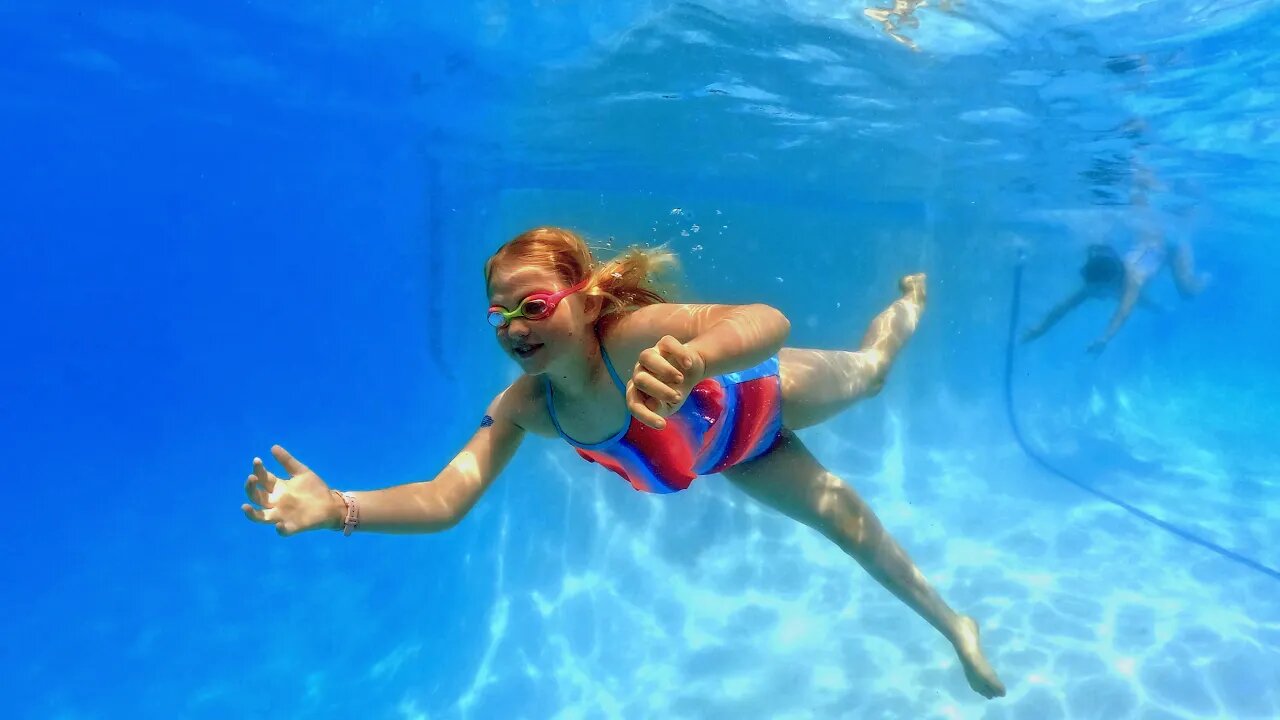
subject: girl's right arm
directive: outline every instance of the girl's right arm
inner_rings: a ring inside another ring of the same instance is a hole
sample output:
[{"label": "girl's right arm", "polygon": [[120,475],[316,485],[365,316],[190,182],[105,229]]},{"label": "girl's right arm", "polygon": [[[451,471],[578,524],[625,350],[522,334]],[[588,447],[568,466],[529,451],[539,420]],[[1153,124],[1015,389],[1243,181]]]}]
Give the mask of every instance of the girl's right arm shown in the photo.
[{"label": "girl's right arm", "polygon": [[[450,529],[463,518],[503,469],[519,447],[525,432],[515,421],[520,403],[517,387],[512,386],[496,397],[489,407],[479,429],[450,463],[431,480],[394,486],[379,490],[352,492],[359,507],[359,532],[428,533]],[[288,472],[288,480],[269,472],[258,458],[254,459],[254,471],[246,482],[246,491],[252,504],[243,504],[242,509],[250,520],[273,525],[282,536],[319,528],[341,529],[346,511],[346,504],[321,478],[278,445],[271,452]]]}]

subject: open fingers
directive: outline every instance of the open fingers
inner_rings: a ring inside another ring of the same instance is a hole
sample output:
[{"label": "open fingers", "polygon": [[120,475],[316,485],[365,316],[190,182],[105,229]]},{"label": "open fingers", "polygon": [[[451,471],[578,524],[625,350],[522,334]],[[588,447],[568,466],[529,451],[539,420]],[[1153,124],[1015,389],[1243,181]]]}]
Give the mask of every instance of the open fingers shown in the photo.
[{"label": "open fingers", "polygon": [[272,508],[259,508],[247,503],[241,506],[242,511],[248,519],[254,522],[268,524],[273,524],[279,521],[276,511]]},{"label": "open fingers", "polygon": [[289,453],[281,445],[275,445],[270,449],[276,460],[282,465],[291,477],[304,473],[309,472],[308,468]]},{"label": "open fingers", "polygon": [[249,500],[256,505],[265,508],[274,506],[268,494],[270,493],[262,485],[257,474],[250,474],[247,478],[245,484],[245,491]]},{"label": "open fingers", "polygon": [[273,508],[260,509],[246,503],[241,508],[246,517],[253,522],[273,525],[279,535],[288,537],[295,534],[299,531],[297,526],[293,523],[280,518],[277,511]]},{"label": "open fingers", "polygon": [[258,482],[267,494],[273,492],[278,481],[277,477],[266,469],[263,461],[259,458],[255,457],[253,460],[253,473]]}]

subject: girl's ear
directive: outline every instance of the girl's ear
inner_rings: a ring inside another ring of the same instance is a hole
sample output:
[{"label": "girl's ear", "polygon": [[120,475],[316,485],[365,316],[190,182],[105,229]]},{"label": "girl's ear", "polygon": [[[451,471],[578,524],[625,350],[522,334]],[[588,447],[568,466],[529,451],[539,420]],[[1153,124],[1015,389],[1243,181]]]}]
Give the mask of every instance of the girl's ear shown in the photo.
[{"label": "girl's ear", "polygon": [[584,310],[586,317],[589,322],[594,322],[598,320],[604,305],[604,297],[589,295],[585,297]]}]

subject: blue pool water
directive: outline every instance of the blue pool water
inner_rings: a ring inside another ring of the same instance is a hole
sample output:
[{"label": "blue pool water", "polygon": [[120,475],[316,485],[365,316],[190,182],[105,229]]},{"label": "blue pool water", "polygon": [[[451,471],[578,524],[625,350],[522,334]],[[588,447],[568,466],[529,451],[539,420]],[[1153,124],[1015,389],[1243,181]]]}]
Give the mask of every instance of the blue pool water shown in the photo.
[{"label": "blue pool water", "polygon": [[[1204,545],[1280,569],[1280,390],[1275,196],[1280,172],[1280,6],[1269,2],[1049,3],[1030,10],[1003,3],[889,4],[487,0],[452,9],[333,1],[301,9],[284,2],[0,6],[0,158],[0,300],[3,304],[0,435],[6,505],[0,658],[7,718],[124,718],[1270,718],[1280,716],[1280,581]],[[537,223],[571,226],[602,247],[666,243],[682,257],[680,300],[775,305],[791,318],[794,347],[852,348],[907,271],[929,273],[930,307],[880,395],[801,435],[821,460],[861,493],[950,604],[976,618],[1008,697],[986,702],[970,691],[947,644],[827,540],[755,504],[719,476],[672,496],[644,496],[556,443],[531,439],[466,520],[448,533],[418,537],[313,533],[283,540],[239,513],[249,461],[280,442],[338,488],[369,489],[432,477],[471,434],[491,397],[517,376],[485,326],[481,263],[503,240]],[[1006,350],[1011,312],[1024,330],[1073,290],[1089,243],[1130,244],[1150,231],[1192,245],[1208,289],[1184,303],[1165,271],[1149,287],[1157,311],[1139,310],[1099,357],[1084,352],[1108,321],[1109,304],[1090,302],[1036,342]],[[1202,541],[1194,545],[1051,473],[1029,451],[1066,476]]]}]

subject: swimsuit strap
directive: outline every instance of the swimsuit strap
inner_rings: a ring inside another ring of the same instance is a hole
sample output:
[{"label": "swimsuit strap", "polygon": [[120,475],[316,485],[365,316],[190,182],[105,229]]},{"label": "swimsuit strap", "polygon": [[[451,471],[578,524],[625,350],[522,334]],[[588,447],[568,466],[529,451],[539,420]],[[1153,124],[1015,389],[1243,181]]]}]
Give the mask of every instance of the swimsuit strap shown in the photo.
[{"label": "swimsuit strap", "polygon": [[[551,420],[558,434],[573,445],[583,447],[588,446],[571,438],[560,426],[553,401],[553,389],[549,379],[544,374],[543,381],[545,390],[546,406]],[[604,363],[615,385],[625,398],[625,385],[621,380],[612,363],[603,341],[600,337],[597,329],[596,335]],[[611,443],[627,431],[629,424],[625,424],[620,432],[600,445]]]},{"label": "swimsuit strap", "polygon": [[568,439],[568,437],[559,424],[553,401],[553,391],[552,386],[548,378],[544,375],[543,381],[546,406],[551,420],[558,434],[563,438]]},{"label": "swimsuit strap", "polygon": [[625,384],[621,380],[612,363],[603,341],[597,331],[597,336],[598,342],[605,365],[615,385],[625,397]]}]

